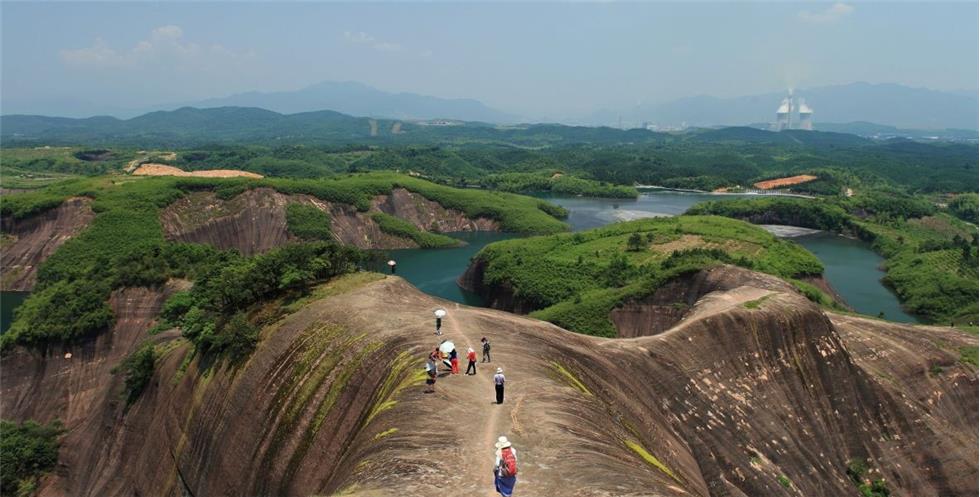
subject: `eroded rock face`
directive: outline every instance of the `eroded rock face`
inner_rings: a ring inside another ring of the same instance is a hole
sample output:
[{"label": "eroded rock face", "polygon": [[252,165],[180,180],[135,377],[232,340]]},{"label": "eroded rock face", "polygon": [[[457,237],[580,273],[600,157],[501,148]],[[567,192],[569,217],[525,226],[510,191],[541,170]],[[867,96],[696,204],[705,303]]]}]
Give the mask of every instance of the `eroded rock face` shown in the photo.
[{"label": "eroded rock face", "polygon": [[153,325],[163,303],[170,294],[177,290],[186,288],[186,283],[174,282],[161,289],[131,288],[114,291],[110,301],[116,320],[111,330],[79,345],[53,346],[43,351],[19,348],[2,358],[2,408],[5,418],[39,420],[43,422],[59,419],[64,423],[66,430],[59,456],[59,463],[53,474],[45,478],[41,494],[54,496],[87,494],[85,489],[99,488],[114,477],[103,468],[124,466],[126,462],[112,446],[112,441],[125,434],[123,386],[124,380],[122,374],[113,374],[111,370],[119,364],[145,340],[172,341],[180,334],[171,331],[151,338],[145,333]]},{"label": "eroded rock face", "polygon": [[402,188],[395,188],[390,195],[377,196],[372,203],[373,208],[394,216],[401,218],[413,224],[421,230],[439,232],[490,231],[499,231],[499,224],[495,220],[484,218],[470,219],[463,212],[453,209],[447,209],[435,202]]},{"label": "eroded rock face", "polygon": [[414,241],[390,235],[381,231],[370,212],[382,211],[402,218],[414,224],[421,230],[446,232],[500,229],[496,221],[483,218],[470,220],[461,212],[444,208],[437,203],[403,189],[395,189],[392,194],[374,198],[371,211],[362,213],[350,205],[325,202],[307,195],[286,195],[268,188],[257,188],[245,192],[229,200],[222,200],[212,193],[200,192],[189,194],[165,209],[161,215],[165,236],[171,240],[209,244],[222,249],[236,249],[246,255],[261,253],[291,241],[286,222],[286,206],[291,203],[301,203],[311,205],[327,212],[330,217],[332,235],[336,241],[365,249],[393,249],[418,247]]},{"label": "eroded rock face", "polygon": [[[678,293],[694,300],[680,320],[655,335],[628,339],[604,339],[574,334],[543,322],[494,310],[457,306],[421,293],[397,277],[384,277],[345,293],[316,301],[264,331],[260,345],[248,362],[236,367],[185,359],[188,349],[171,335],[155,338],[167,346],[149,388],[126,414],[110,394],[95,394],[74,380],[87,365],[63,365],[57,356],[32,358],[19,351],[3,363],[2,408],[17,420],[28,415],[43,421],[68,415],[87,422],[66,444],[53,483],[45,481],[44,495],[101,495],[434,495],[447,488],[473,494],[489,492],[494,440],[508,435],[520,453],[519,491],[526,495],[767,496],[857,494],[845,473],[848,460],[864,458],[895,494],[930,497],[977,494],[977,372],[959,361],[959,347],[977,345],[977,338],[950,329],[903,325],[825,313],[779,279],[728,266],[695,274]],[[462,351],[487,336],[493,345],[493,363],[478,365],[477,376],[443,376],[429,395],[414,380],[434,344],[429,311],[440,305],[449,309],[442,331]],[[80,393],[87,402],[45,401],[28,409],[28,386]],[[504,405],[493,405],[492,371],[501,366],[508,378]]]},{"label": "eroded rock face", "polygon": [[90,206],[91,200],[87,198],[78,197],[65,200],[60,206],[23,220],[3,219],[3,244],[0,250],[0,266],[2,273],[0,280],[0,289],[14,291],[28,291],[33,289],[36,282],[38,266],[67,241],[81,232],[91,223],[95,216]]},{"label": "eroded rock face", "polygon": [[161,215],[161,222],[167,239],[175,241],[209,244],[220,249],[235,249],[247,256],[267,251],[285,243],[289,237],[286,227],[285,208],[290,198],[273,190],[261,188],[247,191],[227,201],[222,200],[212,193],[199,192],[186,195],[164,210]]}]

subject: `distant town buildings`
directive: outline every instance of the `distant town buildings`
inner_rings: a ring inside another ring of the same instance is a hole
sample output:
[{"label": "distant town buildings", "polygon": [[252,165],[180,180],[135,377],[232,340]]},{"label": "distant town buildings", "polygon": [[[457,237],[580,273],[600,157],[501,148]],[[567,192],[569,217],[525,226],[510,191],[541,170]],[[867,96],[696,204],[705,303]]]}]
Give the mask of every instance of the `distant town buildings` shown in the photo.
[{"label": "distant town buildings", "polygon": [[776,121],[773,125],[774,131],[781,131],[787,129],[813,130],[812,118],[813,112],[812,108],[806,104],[803,98],[794,96],[792,90],[789,90],[787,97],[783,98],[777,110],[776,117]]}]

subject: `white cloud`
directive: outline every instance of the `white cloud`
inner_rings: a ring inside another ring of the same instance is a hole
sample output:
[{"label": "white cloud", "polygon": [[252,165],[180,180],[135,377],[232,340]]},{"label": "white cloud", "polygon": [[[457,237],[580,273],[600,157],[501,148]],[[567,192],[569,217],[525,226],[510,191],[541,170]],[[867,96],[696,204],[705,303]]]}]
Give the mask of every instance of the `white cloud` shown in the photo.
[{"label": "white cloud", "polygon": [[854,12],[854,6],[844,3],[839,2],[833,4],[824,10],[815,12],[808,11],[801,11],[797,16],[804,21],[814,23],[825,23],[834,22]]},{"label": "white cloud", "polygon": [[102,38],[97,38],[91,47],[75,49],[65,49],[60,51],[61,60],[67,65],[86,67],[130,67],[148,63],[165,63],[192,66],[213,65],[236,59],[242,56],[220,45],[203,46],[197,43],[184,41],[182,28],[174,25],[164,25],[152,30],[148,39],[139,41],[131,49],[116,49],[110,46]]},{"label": "white cloud", "polygon": [[344,34],[345,39],[350,43],[359,44],[366,44],[373,43],[376,39],[372,36],[371,36],[364,32],[356,32],[346,31]]},{"label": "white cloud", "polygon": [[358,32],[344,31],[344,37],[347,42],[352,44],[369,46],[375,50],[386,52],[394,52],[403,50],[403,46],[398,43],[381,40],[367,33],[359,31]]}]

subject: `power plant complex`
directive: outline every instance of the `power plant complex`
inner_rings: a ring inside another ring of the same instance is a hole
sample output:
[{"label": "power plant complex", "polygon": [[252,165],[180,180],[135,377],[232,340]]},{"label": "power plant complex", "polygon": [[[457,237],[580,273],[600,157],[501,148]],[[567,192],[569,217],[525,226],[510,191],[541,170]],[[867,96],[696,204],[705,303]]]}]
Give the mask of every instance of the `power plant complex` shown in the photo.
[{"label": "power plant complex", "polygon": [[792,90],[790,90],[777,109],[776,121],[772,128],[776,131],[781,131],[787,129],[813,130],[812,117],[813,112],[811,107],[806,104],[803,98],[794,96]]}]

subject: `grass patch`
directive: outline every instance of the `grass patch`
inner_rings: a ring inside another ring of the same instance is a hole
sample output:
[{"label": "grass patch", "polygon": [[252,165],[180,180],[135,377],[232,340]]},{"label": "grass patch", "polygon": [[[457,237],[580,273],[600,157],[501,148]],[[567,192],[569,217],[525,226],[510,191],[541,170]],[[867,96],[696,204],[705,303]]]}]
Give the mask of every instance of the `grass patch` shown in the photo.
[{"label": "grass patch", "polygon": [[374,441],[377,441],[392,435],[398,432],[399,430],[397,427],[393,427],[376,434],[373,438]]},{"label": "grass patch", "polygon": [[330,218],[328,214],[315,206],[295,203],[289,203],[286,208],[286,214],[287,228],[289,233],[302,240],[309,241],[331,241]]},{"label": "grass patch", "polygon": [[373,220],[377,223],[382,231],[388,234],[413,241],[421,248],[437,248],[454,247],[459,245],[460,241],[444,235],[426,232],[419,229],[414,225],[400,218],[381,212],[376,212],[371,215]]},{"label": "grass patch", "polygon": [[645,461],[649,464],[655,467],[678,483],[682,483],[680,479],[676,476],[672,470],[650,453],[640,444],[631,440],[624,440],[624,444],[631,450],[640,456]]},{"label": "grass patch", "polygon": [[972,366],[976,369],[980,363],[978,360],[978,346],[966,346],[959,348],[960,356],[959,361]]},{"label": "grass patch", "polygon": [[866,462],[861,459],[853,459],[848,462],[846,472],[849,479],[857,488],[862,497],[889,497],[891,492],[884,479],[872,479],[867,476],[869,468]]},{"label": "grass patch", "polygon": [[565,380],[572,386],[580,391],[587,396],[592,397],[593,395],[589,389],[572,373],[560,363],[552,361],[551,364],[554,370]]},{"label": "grass patch", "polygon": [[401,391],[412,386],[420,384],[425,380],[426,374],[424,370],[412,367],[416,360],[410,353],[402,351],[390,364],[389,373],[379,388],[370,410],[364,422],[364,426],[368,425],[377,415],[394,407],[397,403],[396,397]]},{"label": "grass patch", "polygon": [[758,309],[761,307],[762,303],[772,297],[771,293],[760,298],[749,301],[743,303],[743,307],[747,309]]},{"label": "grass patch", "polygon": [[283,314],[291,314],[301,309],[311,302],[332,296],[339,295],[351,292],[371,282],[380,280],[385,278],[385,275],[379,273],[366,271],[360,271],[349,273],[338,276],[325,283],[316,286],[306,294],[301,296],[282,305],[281,310]]}]

